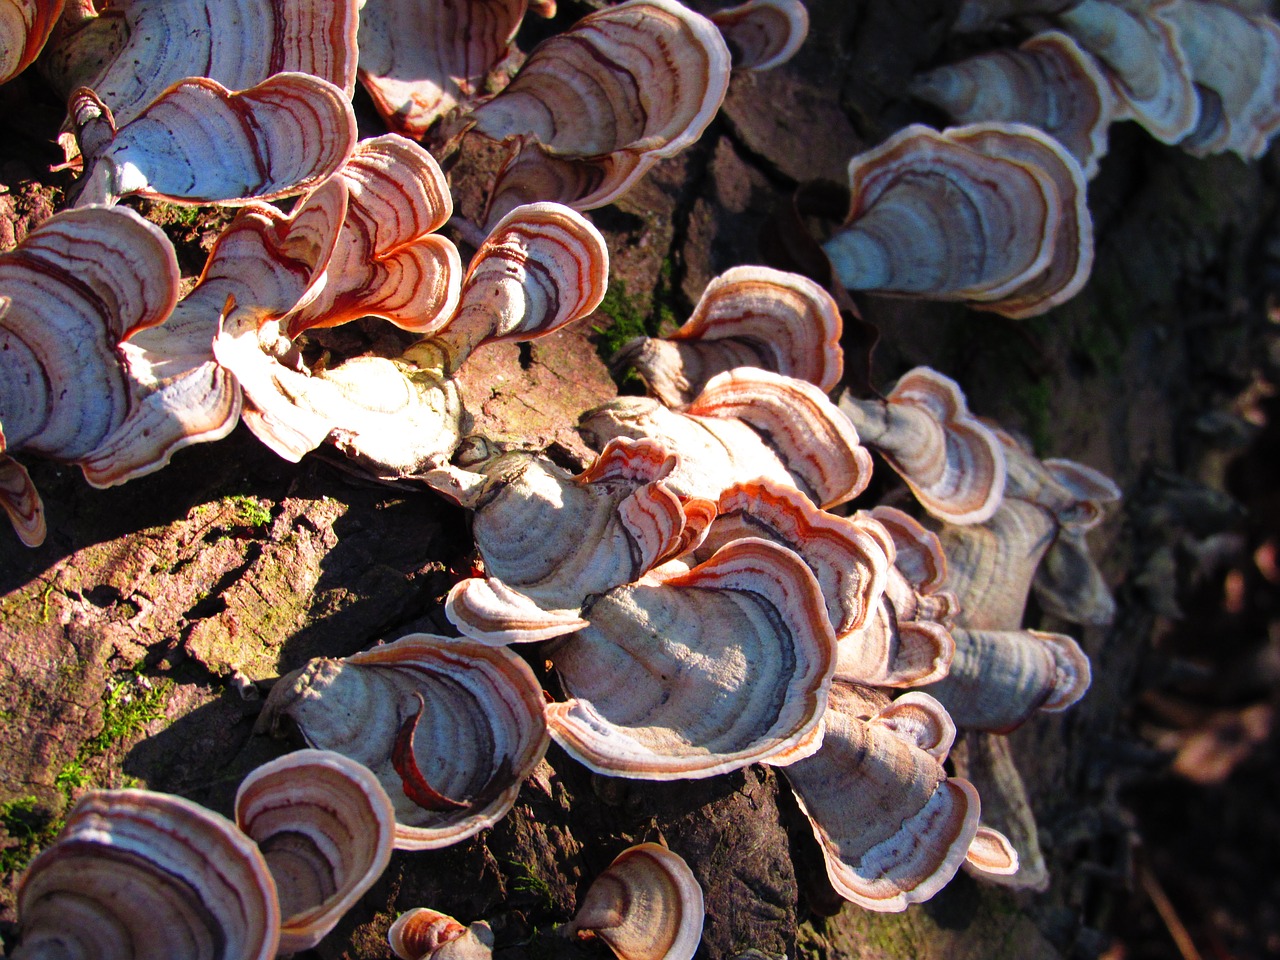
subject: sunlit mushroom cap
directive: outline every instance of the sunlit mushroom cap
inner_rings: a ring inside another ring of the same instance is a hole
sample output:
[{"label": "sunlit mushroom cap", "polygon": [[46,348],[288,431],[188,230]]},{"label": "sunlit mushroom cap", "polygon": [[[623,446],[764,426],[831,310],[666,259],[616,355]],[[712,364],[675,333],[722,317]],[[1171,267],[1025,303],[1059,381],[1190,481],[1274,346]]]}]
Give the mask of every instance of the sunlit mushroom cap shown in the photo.
[{"label": "sunlit mushroom cap", "polygon": [[526,12],[526,0],[474,0],[462,4],[428,0],[368,0],[361,7],[359,29],[360,79],[385,122],[396,132],[420,141],[435,120],[485,94],[485,81],[511,53],[514,38]]},{"label": "sunlit mushroom cap", "polygon": [[34,61],[42,49],[61,13],[66,0],[0,0],[0,84],[5,83],[21,72]]},{"label": "sunlit mushroom cap", "polygon": [[179,956],[193,960],[270,960],[276,955],[280,934],[280,914],[272,875],[254,843],[226,819],[183,798],[140,790],[92,791],[78,800],[56,842],[33,860],[17,887],[20,944],[14,958],[62,957],[80,960],[168,960]]},{"label": "sunlit mushroom cap", "polygon": [[388,929],[388,943],[400,960],[488,960],[492,956],[493,934],[487,923],[480,921],[465,927],[452,917],[429,908],[420,907],[404,912]]},{"label": "sunlit mushroom cap", "polygon": [[[1079,215],[1075,199],[1062,197],[1052,174],[1039,163],[1016,154],[1007,157],[988,143],[981,147],[963,142],[964,126],[940,133],[914,124],[897,133],[879,147],[853,158],[849,170],[853,201],[845,226],[823,245],[842,283],[850,289],[980,303],[1001,312],[1000,301],[1036,281],[1052,265],[1062,217]],[[1014,143],[1020,138],[1035,140],[1068,165],[1076,163],[1059,144],[1032,127],[1007,123],[999,135]],[[1016,316],[1029,315],[1020,306]]]},{"label": "sunlit mushroom cap", "polygon": [[1247,160],[1262,156],[1280,123],[1280,24],[1270,17],[1249,14],[1224,3],[1194,3],[1177,0],[1156,7],[1155,15],[1176,25],[1179,45],[1185,54],[1201,105],[1199,123],[1179,145],[1198,157],[1230,150]]},{"label": "sunlit mushroom cap", "polygon": [[250,88],[278,73],[297,72],[325,79],[342,90],[348,100],[354,91],[357,59],[356,38],[358,0],[190,0],[178,3],[166,0],[113,0],[105,16],[124,21],[123,40],[101,67],[78,79],[97,93],[122,127],[135,119],[170,86],[196,74],[235,91]]},{"label": "sunlit mushroom cap", "polygon": [[[119,352],[122,341],[166,320],[178,297],[178,268],[173,248],[160,230],[129,210],[91,208],[60,213],[31,231],[19,247],[0,256],[0,456],[24,451],[84,465],[123,429],[140,392]],[[33,546],[44,538],[39,499],[25,471],[15,464],[4,470],[3,499],[8,512],[17,519],[24,541]],[[155,470],[168,460],[147,437],[136,437],[135,457]],[[90,469],[85,470],[90,483],[111,483]]]},{"label": "sunlit mushroom cap", "polygon": [[918,367],[903,375],[885,401],[858,400],[847,394],[840,400],[840,409],[851,418],[863,442],[880,451],[892,468],[902,476],[922,505],[933,515],[953,524],[979,523],[991,518],[1004,493],[1006,466],[1003,445],[994,433],[969,413],[964,393],[953,380],[927,367]]},{"label": "sunlit mushroom cap", "polygon": [[312,747],[339,752],[371,769],[390,797],[396,812],[396,848],[432,849],[456,843],[495,823],[509,811],[525,777],[542,758],[548,743],[541,688],[526,662],[505,648],[484,646],[468,640],[414,634],[342,660],[320,659],[281,679],[272,690],[259,723],[262,728],[278,725],[284,715],[293,718]]},{"label": "sunlit mushroom cap", "polygon": [[86,171],[78,205],[114,202],[121,197],[136,195],[182,203],[241,203],[253,198],[270,199],[301,193],[336,171],[353,151],[357,126],[350,102],[342,89],[323,79],[297,72],[277,74],[241,91],[233,91],[210,79],[195,76],[176,82],[139,111],[130,122],[117,124],[110,110],[93,91],[82,88],[72,95],[71,109]]},{"label": "sunlit mushroom cap", "polygon": [[1004,733],[1024,723],[1036,710],[1061,711],[1078,701],[1089,688],[1091,676],[1089,659],[1070,636],[1030,630],[984,631],[956,628],[952,632],[957,648],[947,677],[927,687],[928,692],[944,704],[959,726]]},{"label": "sunlit mushroom cap", "polygon": [[256,768],[241,783],[235,799],[236,826],[257,844],[274,878],[282,917],[280,952],[293,953],[314,947],[383,873],[391,857],[395,828],[395,812],[385,790],[367,767],[331,751],[301,750]]},{"label": "sunlit mushroom cap", "polygon": [[1165,0],[1142,4],[1109,2],[1105,0],[1084,0],[1057,15],[1058,22],[1075,40],[1102,63],[1117,96],[1116,119],[1133,118],[1153,136],[1164,143],[1176,143],[1196,128],[1200,107],[1191,70],[1174,25],[1164,15]]},{"label": "sunlit mushroom cap", "polygon": [[701,392],[712,377],[737,367],[756,367],[813,383],[826,393],[835,388],[842,374],[842,352],[839,345],[842,323],[837,304],[821,286],[801,275],[758,266],[740,266],[726,271],[708,284],[688,321],[666,338],[638,338],[626,343],[610,363],[616,370],[632,365],[654,396],[670,407],[683,407]]},{"label": "sunlit mushroom cap", "polygon": [[912,94],[939,107],[960,123],[1003,121],[1025,123],[1043,130],[1063,144],[1079,162],[1087,179],[1093,177],[1107,148],[1107,133],[1115,108],[1111,86],[1096,62],[1067,34],[1050,30],[1027,39],[1017,50],[994,50],[931,71],[916,78],[911,87]]},{"label": "sunlit mushroom cap", "polygon": [[[715,24],[672,0],[630,0],[584,17],[568,31],[538,44],[506,90],[474,110],[475,131],[494,140],[518,140],[524,160],[536,165],[543,156],[562,163],[579,164],[593,171],[584,182],[561,178],[564,185],[585,188],[587,193],[528,195],[490,207],[489,219],[495,219],[520,202],[555,200],[581,210],[597,207],[616,199],[658,160],[674,155],[696,140],[716,113],[728,88],[730,54]],[[493,195],[506,193],[501,176]]]},{"label": "sunlit mushroom cap", "polygon": [[608,775],[660,780],[710,777],[760,761],[783,765],[812,752],[821,741],[821,719],[835,659],[835,641],[818,584],[804,562],[788,549],[763,540],[749,538],[730,542],[705,563],[663,580],[651,577],[597,597],[584,608],[587,628],[555,642],[549,653],[569,701],[546,706],[552,735],[565,750],[592,769]]},{"label": "sunlit mushroom cap", "polygon": [[783,769],[822,848],[829,879],[839,896],[872,910],[895,912],[934,896],[954,875],[966,857],[978,829],[979,800],[976,790],[964,779],[948,778],[942,766],[956,731],[945,710],[928,695],[911,691],[890,704],[885,696],[869,689],[836,681],[832,688],[823,747],[815,754]]},{"label": "sunlit mushroom cap", "polygon": [[807,37],[809,26],[808,11],[800,0],[750,0],[742,4],[713,12],[709,17],[721,31],[731,51],[734,70],[767,70],[785,63],[796,53]]},{"label": "sunlit mushroom cap", "polygon": [[681,502],[662,482],[678,461],[657,441],[613,440],[587,470],[574,478],[541,456],[513,452],[482,465],[483,474],[464,476],[455,467],[429,474],[427,479],[448,495],[452,484],[471,484],[474,489],[466,494],[454,486],[454,496],[475,509],[472,530],[487,576],[462,580],[450,590],[445,613],[463,633],[483,642],[502,643],[548,639],[586,626],[579,611],[588,597],[636,580],[680,547],[686,520]]},{"label": "sunlit mushroom cap", "polygon": [[591,937],[602,939],[620,960],[692,960],[700,942],[705,916],[702,890],[686,862],[678,855],[657,843],[644,843],[625,849],[591,885],[565,931],[584,939]]},{"label": "sunlit mushroom cap", "polygon": [[1020,865],[1019,856],[1010,839],[994,828],[984,824],[980,824],[966,856],[964,867],[973,873],[996,882],[1000,882],[1016,874]]}]

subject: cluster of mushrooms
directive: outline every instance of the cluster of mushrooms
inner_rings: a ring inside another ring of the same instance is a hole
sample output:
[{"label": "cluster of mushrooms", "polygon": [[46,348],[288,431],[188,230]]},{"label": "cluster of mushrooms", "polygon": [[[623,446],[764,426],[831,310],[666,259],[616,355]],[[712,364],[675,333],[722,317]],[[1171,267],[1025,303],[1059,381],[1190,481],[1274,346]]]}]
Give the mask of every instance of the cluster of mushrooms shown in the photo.
[{"label": "cluster of mushrooms", "polygon": [[[962,867],[1000,883],[1041,888],[1048,878],[1004,735],[1040,711],[1069,708],[1089,687],[1089,661],[1072,637],[1022,628],[1027,596],[1072,623],[1108,622],[1114,604],[1084,539],[1120,490],[1084,464],[1036,457],[1007,432],[972,415],[959,385],[928,367],[909,371],[881,398],[842,393],[841,312],[830,292],[806,276],[741,265],[715,278],[678,332],[627,343],[614,363],[637,370],[651,396],[621,397],[583,413],[578,430],[599,456],[576,475],[539,453],[474,442],[456,376],[480,344],[546,335],[596,310],[610,274],[605,240],[582,212],[615,201],[657,163],[695,142],[720,107],[733,71],[781,64],[804,40],[808,19],[799,0],[757,0],[705,17],[672,0],[630,0],[598,10],[522,55],[512,41],[527,11],[551,17],[554,1],[233,0],[0,0],[0,81],[35,62],[68,95],[67,160],[81,171],[73,203],[0,258],[0,498],[21,541],[37,546],[46,534],[42,502],[17,453],[78,464],[91,485],[110,486],[162,468],[182,446],[224,438],[239,422],[290,461],[327,442],[380,479],[416,478],[471,511],[479,571],[451,589],[444,611],[462,637],[414,634],[341,660],[319,659],[274,684],[259,729],[298,728],[311,747],[258,770],[241,785],[234,824],[187,801],[146,791],[94,791],[80,800],[57,842],[34,860],[19,889],[20,956],[138,956],[156,923],[186,939],[163,956],[265,958],[313,946],[385,868],[392,847],[416,851],[456,844],[502,819],[552,741],[597,774],[653,780],[708,778],[761,761],[781,770],[813,828],[835,891],[870,910],[897,911],[933,896]],[[923,78],[917,90],[968,123],[942,131],[912,125],[850,163],[851,209],[822,247],[846,289],[949,300],[1019,318],[1046,312],[1082,288],[1094,258],[1086,188],[1112,118],[1149,118],[1176,100],[1191,117],[1156,134],[1193,150],[1257,154],[1276,127],[1277,26],[1209,0],[973,1],[961,17],[972,28],[1006,17],[1047,18],[1062,30]],[[602,937],[621,957],[692,957],[702,929],[702,894],[682,859],[648,843],[619,855],[563,932]],[[186,294],[165,234],[118,201],[131,196],[240,206]],[[391,946],[403,958],[489,957],[493,935],[423,907],[392,926]],[[448,180],[422,139],[444,154],[480,137],[505,151],[475,222],[455,215]],[[399,330],[356,356],[332,357],[310,333],[366,317],[381,317]],[[350,100],[358,77],[394,132],[358,142]],[[906,484],[894,503],[844,508],[868,489],[875,456]],[[549,703],[518,645],[553,663],[564,699]],[[1259,51],[1247,91],[1223,64],[1222,47]],[[445,225],[477,249],[466,270]],[[1132,54],[1142,36],[1168,55]],[[268,200],[299,196],[287,214]]]}]

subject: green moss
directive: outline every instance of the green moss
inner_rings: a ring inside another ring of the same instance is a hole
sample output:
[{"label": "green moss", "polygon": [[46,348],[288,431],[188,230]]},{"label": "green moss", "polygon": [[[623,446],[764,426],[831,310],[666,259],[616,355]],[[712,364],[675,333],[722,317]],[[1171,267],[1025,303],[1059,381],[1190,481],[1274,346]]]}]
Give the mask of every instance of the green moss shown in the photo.
[{"label": "green moss", "polygon": [[234,509],[236,521],[254,527],[261,527],[271,523],[271,510],[258,498],[245,495],[233,495],[225,498],[225,502]]},{"label": "green moss", "polygon": [[8,842],[0,852],[0,874],[6,879],[24,870],[34,856],[53,841],[62,826],[62,820],[40,805],[34,796],[21,796],[0,806],[0,826],[7,834]]},{"label": "green moss", "polygon": [[621,346],[635,337],[656,335],[659,321],[641,308],[634,297],[628,294],[625,281],[618,279],[611,281],[599,309],[613,321],[609,325],[592,326],[593,331],[598,335],[597,350],[602,359],[608,362]]},{"label": "green moss", "polygon": [[540,909],[547,911],[554,909],[554,895],[549,885],[533,869],[529,864],[513,860],[505,860],[504,864],[509,868],[510,876],[508,886],[511,891],[533,898]]}]

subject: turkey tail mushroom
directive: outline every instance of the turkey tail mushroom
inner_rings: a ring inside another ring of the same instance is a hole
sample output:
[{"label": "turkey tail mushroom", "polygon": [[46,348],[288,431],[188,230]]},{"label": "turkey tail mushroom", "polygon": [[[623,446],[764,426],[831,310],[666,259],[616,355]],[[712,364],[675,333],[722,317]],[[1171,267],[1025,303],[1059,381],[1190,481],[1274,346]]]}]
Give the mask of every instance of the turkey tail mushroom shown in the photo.
[{"label": "turkey tail mushroom", "polygon": [[480,921],[465,927],[452,917],[429,908],[420,907],[404,912],[388,929],[387,940],[393,951],[400,960],[491,960],[494,940],[489,924]]},{"label": "turkey tail mushroom", "polygon": [[20,73],[35,60],[42,50],[61,14],[66,0],[0,0],[0,84],[5,83]]},{"label": "turkey tail mushroom", "polygon": [[733,70],[763,71],[779,66],[793,57],[808,36],[809,24],[808,11],[800,0],[748,0],[748,2],[711,13],[708,18],[720,29],[731,52]]}]

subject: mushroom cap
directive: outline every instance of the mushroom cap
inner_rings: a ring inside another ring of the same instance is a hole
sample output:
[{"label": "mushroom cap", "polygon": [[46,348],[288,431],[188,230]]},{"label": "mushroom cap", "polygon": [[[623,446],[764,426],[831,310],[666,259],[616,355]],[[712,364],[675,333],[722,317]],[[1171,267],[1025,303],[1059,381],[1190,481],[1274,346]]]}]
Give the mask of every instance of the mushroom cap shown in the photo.
[{"label": "mushroom cap", "polygon": [[7,82],[21,72],[36,59],[61,15],[65,0],[0,0],[0,84]]},{"label": "mushroom cap", "polygon": [[569,700],[546,706],[552,735],[566,751],[592,769],[613,776],[660,780],[710,777],[760,760],[779,766],[811,753],[821,741],[821,719],[835,661],[835,641],[818,584],[804,562],[785,547],[748,537],[729,543],[703,564],[660,580],[653,576],[597,597],[583,612],[591,625],[556,642],[549,653]]},{"label": "mushroom cap", "polygon": [[800,0],[749,0],[739,5],[715,11],[708,16],[721,31],[732,53],[733,69],[757,71],[771,69],[788,61],[800,48],[808,34],[809,20],[807,10]]},{"label": "mushroom cap", "polygon": [[1079,162],[1087,180],[1095,175],[1107,147],[1107,132],[1116,108],[1111,86],[1098,64],[1066,33],[1048,30],[1031,37],[1015,50],[996,49],[918,76],[912,83],[911,94],[944,110],[960,124],[999,120],[1036,126],[1063,144]]},{"label": "mushroom cap", "polygon": [[256,768],[242,781],[235,798],[236,825],[257,844],[275,881],[282,917],[280,952],[293,953],[314,947],[382,874],[390,860],[395,830],[395,812],[385,790],[368,768],[332,751],[300,750]]},{"label": "mushroom cap", "polygon": [[[26,546],[35,547],[43,544],[47,531],[42,500],[26,468],[6,455],[0,454],[0,505],[5,511],[19,539]],[[0,442],[4,437],[0,433]]]},{"label": "mushroom cap", "polygon": [[301,193],[336,171],[351,154],[356,138],[356,123],[350,101],[341,88],[310,74],[292,72],[275,74],[237,93],[206,77],[190,77],[170,85],[128,122],[118,124],[96,92],[83,88],[73,93],[71,107],[85,164],[83,187],[76,205],[109,204],[125,196],[138,195],[181,204],[222,203],[235,204],[254,199],[273,199]]},{"label": "mushroom cap", "polygon": [[686,862],[678,855],[657,843],[644,843],[625,849],[591,885],[565,931],[580,938],[597,937],[605,942],[620,960],[692,960],[700,942],[705,916],[702,890]]},{"label": "mushroom cap", "polygon": [[361,7],[359,22],[359,78],[387,125],[396,132],[420,141],[438,118],[483,96],[487,79],[511,53],[515,36],[526,13],[526,0],[473,0],[464,4],[427,0],[368,0]]},{"label": "mushroom cap", "polygon": [[225,818],[182,798],[140,790],[90,791],[77,802],[56,842],[32,860],[17,889],[20,944],[14,957],[58,957],[106,960],[170,960],[177,956],[199,960],[269,960],[276,955],[280,934],[280,916],[274,881],[256,845]]},{"label": "mushroom cap", "polygon": [[[716,25],[673,0],[629,0],[585,16],[566,32],[538,44],[508,87],[473,112],[474,131],[495,140],[518,140],[525,161],[537,165],[545,158],[584,162],[593,171],[590,185],[578,179],[573,193],[525,195],[523,200],[557,200],[577,209],[590,209],[615,200],[657,160],[672,156],[696,140],[714,116],[727,91],[731,57]],[[492,191],[496,196],[504,191],[505,170]],[[491,220],[510,207],[490,208]]]},{"label": "mushroom cap", "polygon": [[464,926],[452,917],[429,908],[419,907],[407,911],[394,921],[388,931],[388,942],[400,960],[488,960],[492,955],[493,935],[487,923],[479,922]]},{"label": "mushroom cap", "polygon": [[245,90],[276,74],[294,71],[330,81],[349,99],[355,87],[358,0],[204,0],[112,0],[110,16],[125,20],[124,38],[109,60],[83,80],[106,104],[122,127],[138,117],[166,89],[196,73],[232,90]]},{"label": "mushroom cap", "polygon": [[291,716],[311,746],[339,752],[371,769],[390,797],[396,812],[396,848],[433,849],[456,843],[495,823],[509,811],[525,777],[542,758],[548,743],[541,687],[528,665],[508,649],[424,634],[413,634],[342,660],[319,659],[281,679],[272,690],[258,724],[270,727]]},{"label": "mushroom cap", "polygon": [[755,367],[813,383],[826,393],[834,389],[842,374],[841,315],[833,299],[821,286],[806,277],[761,266],[736,266],[710,281],[688,321],[667,338],[636,338],[625,345],[609,364],[615,369],[632,365],[654,395],[669,407],[683,407],[704,389],[711,377],[738,367]]},{"label": "mushroom cap", "polygon": [[942,765],[955,730],[943,707],[927,695],[909,692],[892,704],[879,693],[837,681],[833,684],[823,747],[812,756],[786,767],[784,771],[823,851],[829,880],[840,896],[869,909],[893,913],[930,898],[953,877],[966,856],[978,828],[979,797],[967,780],[947,777]]}]

